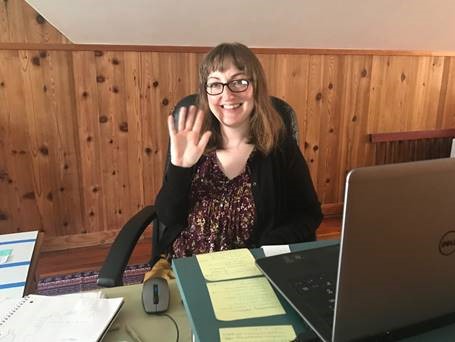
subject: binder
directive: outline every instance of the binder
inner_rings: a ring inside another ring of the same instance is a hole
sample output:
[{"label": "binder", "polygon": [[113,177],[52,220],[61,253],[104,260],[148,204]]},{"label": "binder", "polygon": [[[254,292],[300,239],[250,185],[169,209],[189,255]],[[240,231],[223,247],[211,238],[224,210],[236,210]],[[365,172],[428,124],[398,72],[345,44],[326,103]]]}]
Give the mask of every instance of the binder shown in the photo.
[{"label": "binder", "polygon": [[0,266],[0,299],[9,298],[22,298],[26,291],[27,283],[37,240],[38,236],[38,231],[26,232],[0,235]]},{"label": "binder", "polygon": [[7,341],[51,341],[96,342],[102,339],[117,315],[123,303],[123,298],[100,298],[96,293],[88,294],[81,293],[73,295],[53,296],[30,295],[20,299],[6,299],[0,301],[0,342]]}]

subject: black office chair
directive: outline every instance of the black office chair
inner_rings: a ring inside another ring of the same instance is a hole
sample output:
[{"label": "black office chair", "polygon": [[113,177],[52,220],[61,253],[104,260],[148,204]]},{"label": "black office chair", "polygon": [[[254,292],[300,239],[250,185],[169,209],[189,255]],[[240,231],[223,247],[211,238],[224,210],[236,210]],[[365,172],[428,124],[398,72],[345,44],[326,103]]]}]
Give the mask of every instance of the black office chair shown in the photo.
[{"label": "black office chair", "polygon": [[[138,240],[146,228],[153,223],[152,240],[152,255],[149,263],[151,267],[159,260],[160,256],[158,245],[160,238],[163,234],[165,227],[159,220],[156,214],[155,207],[153,205],[145,207],[131,218],[122,228],[113,243],[106,259],[100,271],[97,284],[103,287],[111,287],[123,285],[123,273],[134,248]],[[273,105],[282,118],[284,122],[287,134],[293,136],[298,142],[298,133],[295,113],[291,106],[281,99],[272,96],[271,99]],[[175,121],[177,123],[180,108],[185,106],[187,107],[196,103],[197,95],[193,94],[185,97],[177,103],[172,113]],[[170,162],[170,152],[168,147],[168,152],[165,167],[166,172]]]}]

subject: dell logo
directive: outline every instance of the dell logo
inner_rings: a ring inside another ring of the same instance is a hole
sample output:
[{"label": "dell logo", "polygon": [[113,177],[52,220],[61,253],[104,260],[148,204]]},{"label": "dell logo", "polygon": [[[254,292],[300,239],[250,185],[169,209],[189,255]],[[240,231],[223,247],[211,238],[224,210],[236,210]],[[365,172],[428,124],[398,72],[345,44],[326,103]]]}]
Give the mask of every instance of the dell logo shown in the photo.
[{"label": "dell logo", "polygon": [[455,231],[449,231],[443,235],[439,243],[439,250],[442,255],[446,255],[447,256],[455,252]]}]

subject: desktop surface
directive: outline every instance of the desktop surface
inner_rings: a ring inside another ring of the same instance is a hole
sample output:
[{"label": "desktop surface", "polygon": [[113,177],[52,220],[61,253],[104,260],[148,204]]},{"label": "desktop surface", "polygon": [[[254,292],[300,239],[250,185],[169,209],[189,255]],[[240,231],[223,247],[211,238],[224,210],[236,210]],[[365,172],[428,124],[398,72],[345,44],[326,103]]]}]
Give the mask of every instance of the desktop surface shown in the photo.
[{"label": "desktop surface", "polygon": [[[170,307],[166,313],[172,316],[176,321],[179,327],[179,342],[192,342],[192,331],[197,332],[193,325],[200,332],[200,325],[209,332],[203,330],[203,334],[207,333],[215,336],[213,340],[197,339],[202,342],[219,340],[218,328],[229,325],[229,322],[222,322],[215,319],[206,288],[202,291],[204,281],[200,270],[195,271],[195,267],[199,269],[195,256],[177,261],[178,268],[184,270],[188,277],[182,283],[186,304],[192,306],[189,316],[187,316],[176,281],[172,279],[169,283],[170,287]],[[149,341],[176,341],[176,331],[173,322],[166,316],[146,314],[143,309],[141,296],[142,284],[126,286],[102,289],[102,292],[108,297],[124,297],[125,302],[114,322],[103,340],[107,342],[140,340],[144,342]],[[405,342],[447,341],[452,340],[455,335],[455,324],[452,324],[411,337],[400,341]],[[334,243],[338,241],[328,241],[326,242],[319,242],[291,245],[291,250],[299,250],[303,248],[312,248]],[[299,326],[306,327],[296,313],[289,313],[295,316],[297,321],[296,332]],[[253,250],[254,257],[263,257],[262,249]],[[131,333],[127,331],[127,327],[137,335],[132,338]],[[267,317],[260,319],[264,324],[268,324]],[[241,323],[250,323],[257,319],[251,319]],[[288,309],[287,303],[282,304]]]}]

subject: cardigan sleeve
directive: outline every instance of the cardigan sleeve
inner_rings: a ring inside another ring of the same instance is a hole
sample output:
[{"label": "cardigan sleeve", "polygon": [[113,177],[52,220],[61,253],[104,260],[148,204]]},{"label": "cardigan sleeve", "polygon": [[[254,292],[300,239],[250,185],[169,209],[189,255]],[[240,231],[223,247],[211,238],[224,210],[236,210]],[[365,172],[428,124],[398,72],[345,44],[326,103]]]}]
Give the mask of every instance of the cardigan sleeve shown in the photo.
[{"label": "cardigan sleeve", "polygon": [[279,218],[275,223],[276,225],[262,235],[260,243],[263,245],[268,244],[287,244],[308,241],[312,241],[316,239],[316,231],[322,220],[323,216],[320,203],[312,181],[308,166],[295,140],[291,139],[286,142],[284,146],[284,151],[279,161],[282,165],[276,169],[281,171],[282,175],[274,175],[281,179],[280,185],[284,188],[280,190],[281,196],[287,197],[280,199],[285,203],[284,208],[281,204]]},{"label": "cardigan sleeve", "polygon": [[193,168],[186,168],[175,166],[170,164],[167,172],[165,176],[163,184],[156,198],[155,203],[158,219],[166,226],[181,226],[185,224],[188,214],[189,198],[193,173]]}]

